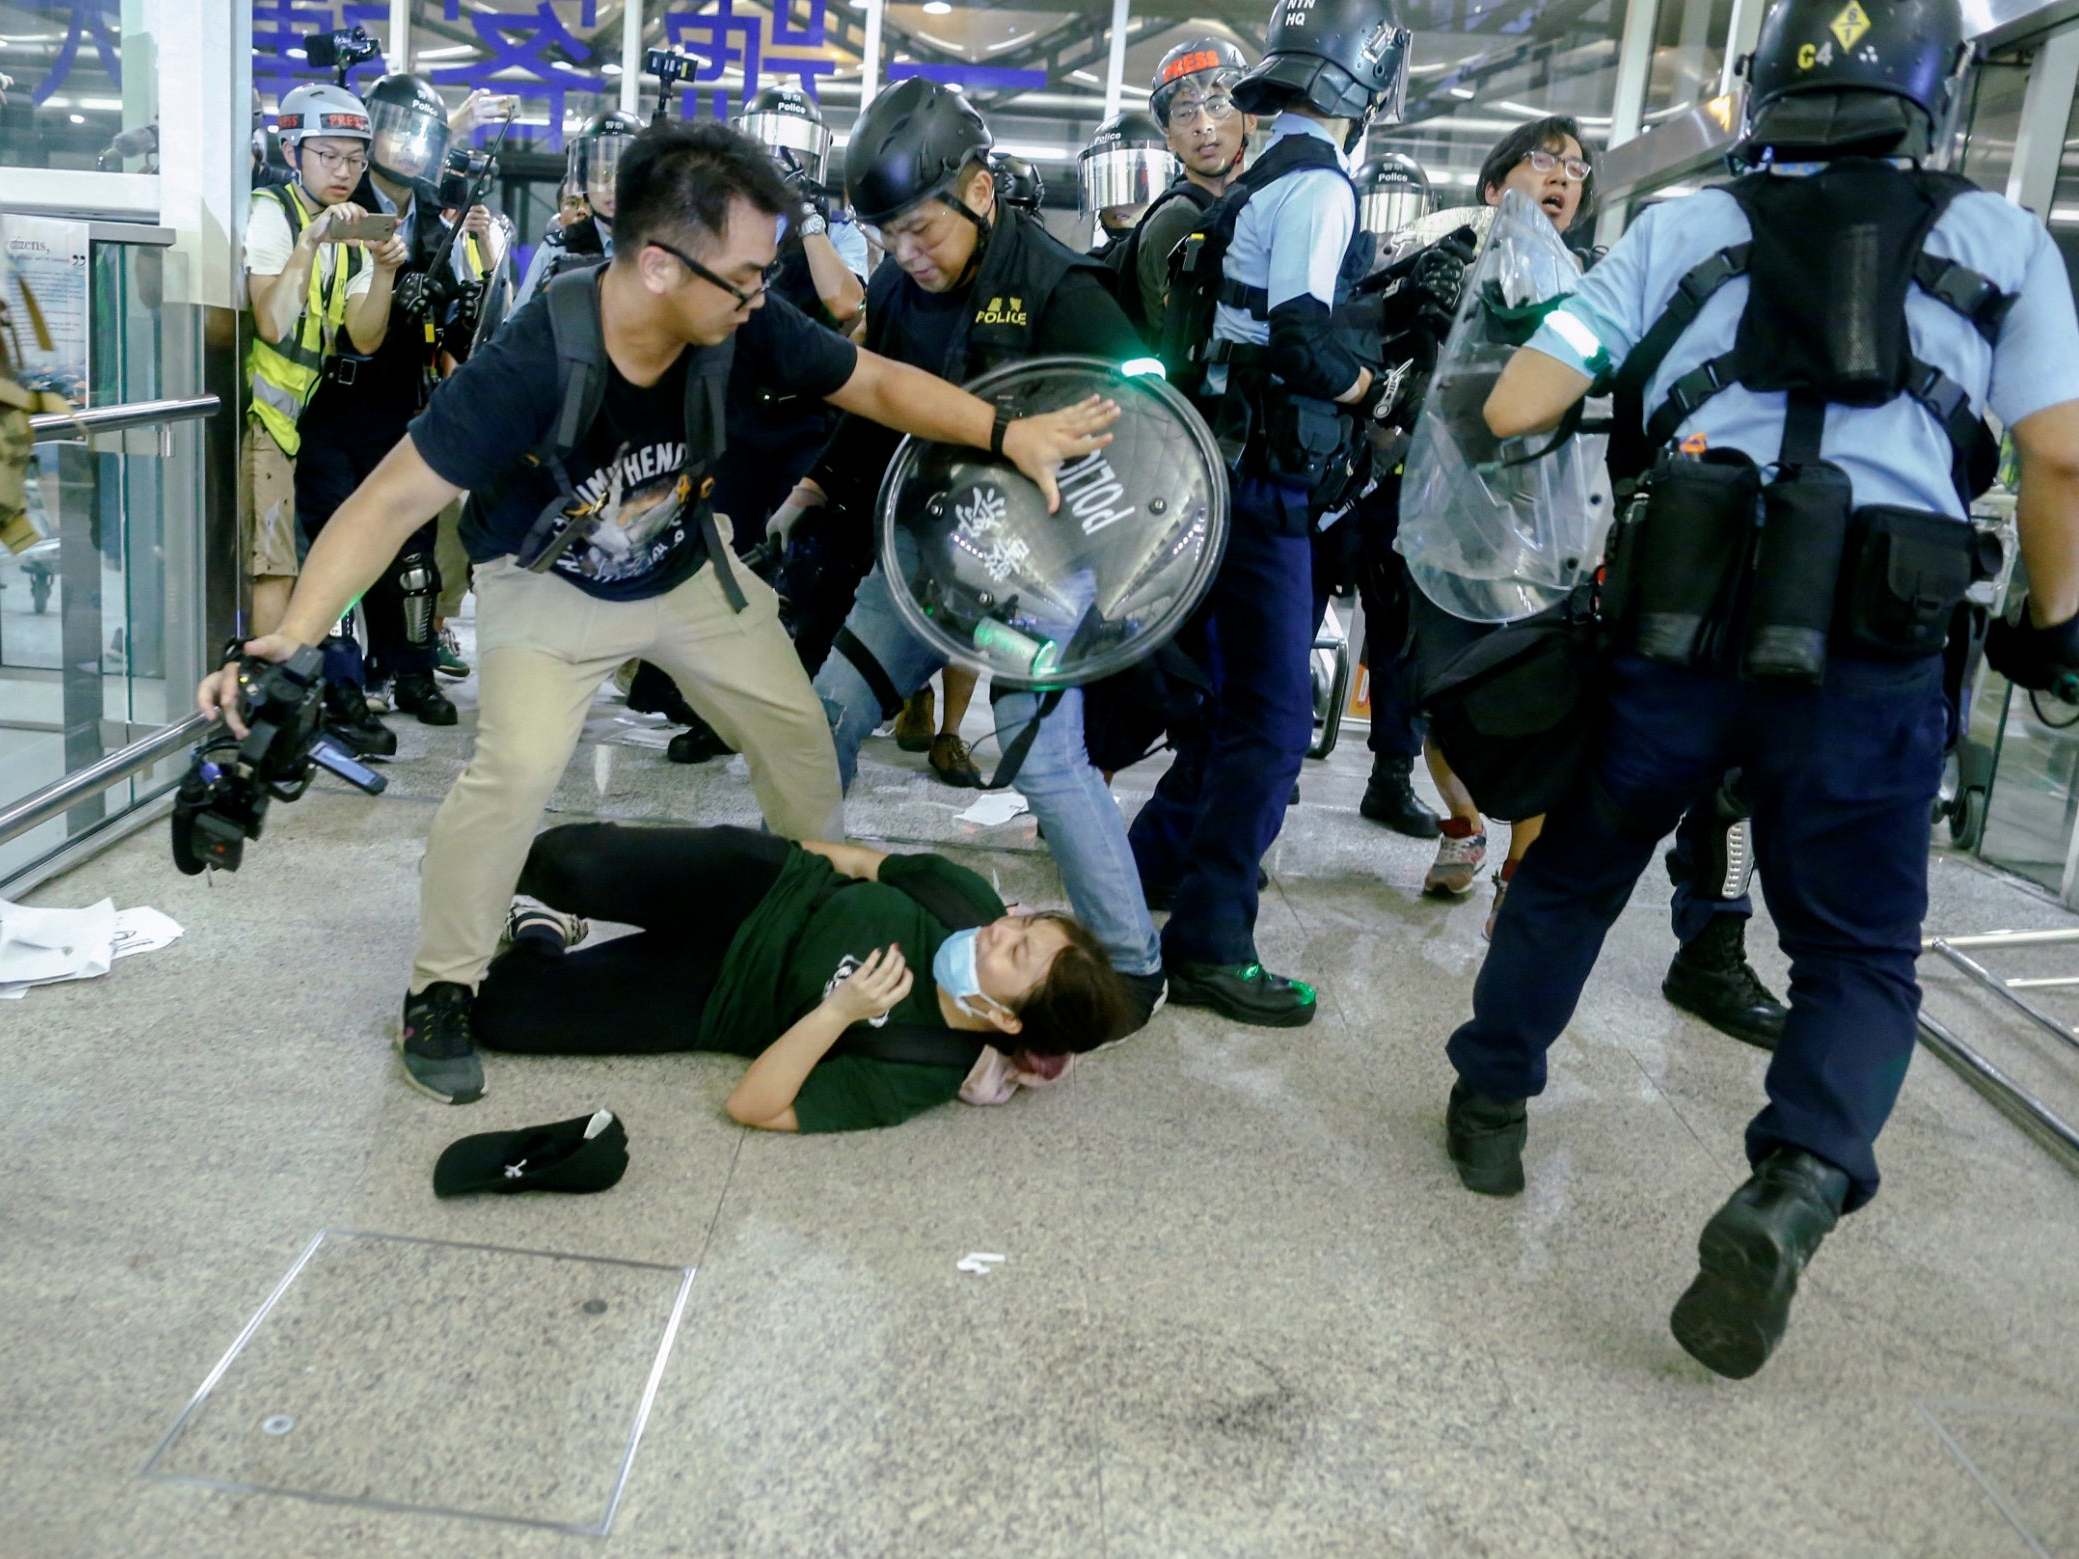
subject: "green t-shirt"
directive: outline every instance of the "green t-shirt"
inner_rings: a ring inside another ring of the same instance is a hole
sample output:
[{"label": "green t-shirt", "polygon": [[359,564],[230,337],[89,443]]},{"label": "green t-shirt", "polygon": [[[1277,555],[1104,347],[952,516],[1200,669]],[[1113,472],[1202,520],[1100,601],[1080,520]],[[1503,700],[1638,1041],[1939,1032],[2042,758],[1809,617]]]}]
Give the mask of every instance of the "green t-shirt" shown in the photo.
[{"label": "green t-shirt", "polygon": [[[766,994],[737,1006],[706,1045],[754,1056],[814,1007],[876,948],[899,945],[915,979],[911,993],[883,1021],[909,1026],[943,1028],[930,962],[951,931],[898,884],[912,883],[925,895],[963,904],[976,924],[1001,917],[1005,907],[984,878],[940,856],[892,856],[882,864],[879,882],[848,883],[804,919],[804,904],[832,875],[820,858],[798,851],[772,896],[773,916],[753,915],[732,944],[725,984],[759,986]],[[889,1127],[955,1098],[970,1069],[840,1055],[828,1057],[814,1068],[794,1100],[797,1127],[803,1134]]]}]

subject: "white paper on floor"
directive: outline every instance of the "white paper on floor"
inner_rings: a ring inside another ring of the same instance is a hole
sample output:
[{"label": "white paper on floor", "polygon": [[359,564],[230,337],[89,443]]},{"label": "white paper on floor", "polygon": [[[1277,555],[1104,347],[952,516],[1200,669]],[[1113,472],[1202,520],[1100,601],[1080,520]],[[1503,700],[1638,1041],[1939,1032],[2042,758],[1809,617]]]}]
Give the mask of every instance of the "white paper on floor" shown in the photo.
[{"label": "white paper on floor", "polygon": [[85,909],[36,908],[0,901],[0,999],[20,999],[30,986],[106,975],[115,959],[164,947],[182,935],[182,927],[161,912],[145,906],[117,912],[111,899]]},{"label": "white paper on floor", "polygon": [[1003,1263],[1008,1259],[1002,1254],[976,1252],[970,1254],[956,1263],[956,1270],[975,1275],[986,1275],[995,1269],[995,1265]]},{"label": "white paper on floor", "polygon": [[982,827],[993,827],[1006,823],[1029,810],[1029,804],[1023,796],[1014,790],[987,792],[964,811],[956,815],[956,820],[975,824]]}]

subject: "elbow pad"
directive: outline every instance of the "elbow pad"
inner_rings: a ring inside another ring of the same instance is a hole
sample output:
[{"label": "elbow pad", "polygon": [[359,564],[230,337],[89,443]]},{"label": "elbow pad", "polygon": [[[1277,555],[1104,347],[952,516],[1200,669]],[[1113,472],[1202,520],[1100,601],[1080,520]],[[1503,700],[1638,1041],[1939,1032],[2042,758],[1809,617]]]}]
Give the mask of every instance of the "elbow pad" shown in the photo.
[{"label": "elbow pad", "polygon": [[1270,311],[1269,363],[1273,372],[1297,393],[1331,400],[1347,391],[1357,379],[1363,366],[1356,354],[1338,336],[1329,307],[1314,296],[1303,296],[1278,305]]}]

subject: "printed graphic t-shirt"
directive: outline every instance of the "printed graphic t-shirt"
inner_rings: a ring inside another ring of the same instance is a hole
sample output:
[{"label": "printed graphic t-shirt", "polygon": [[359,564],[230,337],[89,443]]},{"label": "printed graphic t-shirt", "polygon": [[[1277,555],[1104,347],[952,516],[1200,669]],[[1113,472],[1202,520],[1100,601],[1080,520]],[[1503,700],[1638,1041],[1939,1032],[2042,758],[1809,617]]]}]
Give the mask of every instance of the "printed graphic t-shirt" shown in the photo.
[{"label": "printed graphic t-shirt", "polygon": [[[633,385],[610,365],[599,414],[566,463],[577,497],[564,511],[596,513],[599,521],[587,540],[567,549],[552,570],[588,594],[627,601],[663,594],[693,575],[706,556],[687,468],[683,398],[690,348],[653,386]],[[408,431],[420,455],[441,478],[473,493],[461,534],[472,561],[484,562],[515,552],[559,490],[549,469],[527,458],[547,435],[563,403],[546,292],[533,299],[441,386]],[[737,330],[731,373],[777,393],[823,398],[844,386],[857,364],[857,348],[774,295]]]}]

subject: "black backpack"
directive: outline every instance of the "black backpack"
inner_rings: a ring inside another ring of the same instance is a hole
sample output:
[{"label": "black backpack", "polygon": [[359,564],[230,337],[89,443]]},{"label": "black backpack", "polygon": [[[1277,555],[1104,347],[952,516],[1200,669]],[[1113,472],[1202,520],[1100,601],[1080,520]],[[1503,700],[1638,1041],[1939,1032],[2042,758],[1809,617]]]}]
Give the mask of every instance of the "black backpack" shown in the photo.
[{"label": "black backpack", "polygon": [[1114,244],[1101,257],[1113,294],[1135,329],[1145,337],[1149,323],[1143,305],[1139,281],[1138,264],[1144,233],[1150,219],[1175,199],[1187,199],[1202,212],[1212,205],[1216,197],[1188,179],[1180,178],[1151,203],[1126,238]]}]

